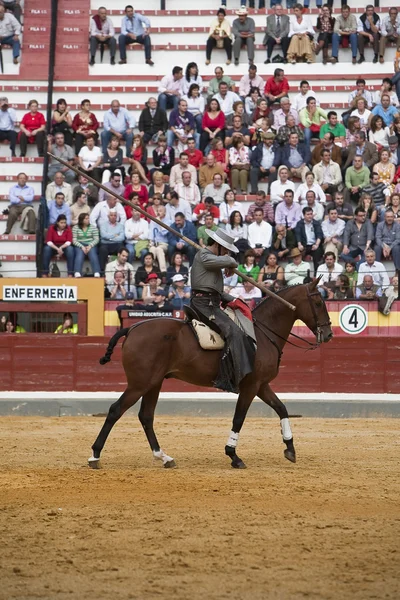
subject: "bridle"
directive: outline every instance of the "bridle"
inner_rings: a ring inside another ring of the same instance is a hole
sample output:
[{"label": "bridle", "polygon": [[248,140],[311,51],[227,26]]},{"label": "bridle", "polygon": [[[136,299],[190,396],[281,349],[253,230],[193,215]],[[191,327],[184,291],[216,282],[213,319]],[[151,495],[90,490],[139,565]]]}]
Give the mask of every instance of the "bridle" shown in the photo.
[{"label": "bridle", "polygon": [[319,322],[315,304],[312,300],[312,297],[318,295],[323,303],[323,300],[319,291],[317,289],[311,293],[307,285],[307,296],[313,316],[315,320],[316,326],[314,333],[316,337],[316,341],[315,348],[319,346],[323,342],[322,333],[322,328],[331,325],[331,322],[328,315],[328,320],[322,323]]}]

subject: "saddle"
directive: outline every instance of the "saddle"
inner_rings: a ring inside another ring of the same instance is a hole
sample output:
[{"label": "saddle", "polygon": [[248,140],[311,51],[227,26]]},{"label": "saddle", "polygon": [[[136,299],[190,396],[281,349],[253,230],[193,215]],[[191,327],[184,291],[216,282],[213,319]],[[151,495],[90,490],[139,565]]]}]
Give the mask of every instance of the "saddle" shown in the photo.
[{"label": "saddle", "polygon": [[[190,306],[184,306],[184,310],[188,324],[190,325],[198,341],[201,348],[205,350],[223,350],[225,343],[225,341],[219,333],[212,329],[201,320],[201,316]],[[235,316],[235,311],[228,307],[224,311],[234,322],[240,326]]]}]

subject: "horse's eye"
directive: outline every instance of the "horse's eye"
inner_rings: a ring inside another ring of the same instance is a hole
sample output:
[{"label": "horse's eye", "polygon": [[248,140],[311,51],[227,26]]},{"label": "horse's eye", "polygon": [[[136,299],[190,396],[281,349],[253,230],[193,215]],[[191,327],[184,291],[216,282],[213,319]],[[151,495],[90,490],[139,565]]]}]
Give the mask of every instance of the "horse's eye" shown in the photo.
[{"label": "horse's eye", "polygon": [[317,302],[316,300],[316,305],[318,308],[322,306],[322,303],[319,299]]}]

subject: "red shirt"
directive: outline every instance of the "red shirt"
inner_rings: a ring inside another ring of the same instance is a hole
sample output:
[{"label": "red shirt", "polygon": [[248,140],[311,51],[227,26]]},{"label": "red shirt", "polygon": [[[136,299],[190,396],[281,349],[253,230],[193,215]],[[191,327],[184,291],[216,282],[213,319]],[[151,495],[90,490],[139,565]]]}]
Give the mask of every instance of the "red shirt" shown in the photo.
[{"label": "red shirt", "polygon": [[273,96],[277,96],[283,93],[289,93],[289,84],[287,78],[284,77],[282,81],[276,82],[273,76],[267,80],[264,91],[265,94],[272,94]]},{"label": "red shirt", "polygon": [[211,154],[215,157],[215,161],[218,163],[225,164],[225,172],[229,172],[229,162],[227,159],[227,150],[223,148],[223,149],[218,150],[214,149],[211,150]]},{"label": "red shirt", "polygon": [[[25,114],[20,123],[30,132],[40,128],[44,125],[46,125],[46,121],[42,113],[38,112],[34,114],[30,113]],[[28,143],[35,143],[35,137],[28,137]]]},{"label": "red shirt", "polygon": [[[146,185],[141,185],[139,190],[135,190],[135,193],[138,193],[139,197],[139,204],[142,209],[146,208],[148,201],[148,191]],[[130,184],[125,188],[124,195],[125,200],[129,200],[131,195],[133,191],[132,188],[132,184]],[[123,205],[128,219],[132,217],[132,208],[128,205]]]},{"label": "red shirt", "polygon": [[[203,221],[204,221],[204,214],[200,215],[201,212],[206,210],[206,206],[205,203],[201,202],[197,204],[193,211],[193,214],[196,214],[198,218],[198,222]],[[208,212],[212,215],[214,219],[219,219],[220,215],[220,212],[218,207],[214,205],[212,205],[209,210]]]},{"label": "red shirt", "polygon": [[73,119],[72,127],[75,132],[80,128],[84,131],[95,131],[99,128],[99,124],[94,114],[90,112],[87,121],[82,121],[78,112]]},{"label": "red shirt", "polygon": [[207,128],[211,130],[212,131],[218,128],[219,129],[224,129],[225,127],[225,116],[224,114],[221,110],[218,115],[214,120],[210,116],[211,113],[205,112],[203,116],[202,123],[202,127],[203,129]]},{"label": "red shirt", "polygon": [[46,244],[51,241],[55,245],[59,247],[68,242],[72,243],[72,229],[68,226],[62,231],[60,235],[55,228],[55,225],[51,225],[48,229],[46,239]]},{"label": "red shirt", "polygon": [[196,149],[192,152],[191,152],[187,149],[185,152],[188,154],[189,158],[189,164],[191,165],[197,169],[202,165],[204,157],[202,152],[200,150]]}]

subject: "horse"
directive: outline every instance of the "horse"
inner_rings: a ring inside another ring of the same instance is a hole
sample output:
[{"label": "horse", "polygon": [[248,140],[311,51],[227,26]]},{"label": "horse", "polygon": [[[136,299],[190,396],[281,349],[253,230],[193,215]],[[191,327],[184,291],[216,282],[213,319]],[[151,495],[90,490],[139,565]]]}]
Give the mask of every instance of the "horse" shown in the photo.
[{"label": "horse", "polygon": [[[109,362],[115,345],[121,337],[125,337],[122,352],[122,361],[127,380],[127,387],[117,401],[111,405],[103,426],[92,447],[93,454],[88,461],[90,468],[99,468],[100,454],[113,427],[126,411],[142,399],[138,418],[143,428],[155,459],[161,460],[165,468],[176,467],[174,459],[163,451],[159,444],[153,427],[155,411],[163,381],[167,378],[174,378],[199,386],[211,387],[217,375],[219,364],[223,351],[202,350],[190,325],[182,320],[161,317],[150,321],[142,321],[129,328],[122,329],[111,338],[105,354],[100,360],[101,365]],[[285,445],[284,457],[292,462],[296,462],[296,454],[287,409],[272,390],[269,384],[277,376],[282,352],[295,321],[302,320],[316,337],[316,343],[309,345],[316,347],[323,342],[328,342],[333,336],[330,319],[323,299],[317,288],[318,279],[310,283],[283,288],[277,293],[283,298],[296,306],[295,312],[273,297],[264,298],[252,311],[257,343],[257,349],[253,371],[241,381],[231,430],[224,452],[230,459],[232,468],[247,468],[236,452],[240,432],[253,399],[257,396],[277,413],[280,419],[282,437]]]}]

